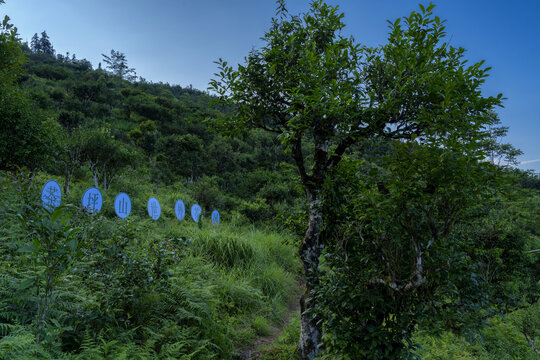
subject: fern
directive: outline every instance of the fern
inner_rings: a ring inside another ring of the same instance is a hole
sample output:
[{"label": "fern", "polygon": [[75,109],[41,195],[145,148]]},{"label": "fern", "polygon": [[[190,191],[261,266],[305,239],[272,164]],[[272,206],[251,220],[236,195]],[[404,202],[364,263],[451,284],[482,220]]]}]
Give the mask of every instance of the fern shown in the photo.
[{"label": "fern", "polygon": [[103,360],[104,358],[96,342],[90,334],[87,331],[84,335],[80,348],[80,354],[74,358],[77,360]]},{"label": "fern", "polygon": [[17,325],[10,324],[6,323],[0,323],[0,335],[1,337],[5,337],[16,331],[21,329],[21,326]]},{"label": "fern", "polygon": [[50,353],[41,346],[35,343],[35,337],[33,333],[25,330],[19,330],[0,339],[0,359],[20,360],[33,359],[44,359],[42,360],[66,358],[61,355],[57,356]]},{"label": "fern", "polygon": [[[36,311],[39,299],[33,285],[26,289],[23,281],[43,271],[45,265],[34,267],[34,252],[18,252],[25,242],[31,249],[34,235],[30,227],[39,225],[40,218],[24,207],[25,202],[16,194],[7,192],[0,206],[0,266],[3,270],[0,276],[0,359],[51,359],[90,360],[119,359],[139,360],[162,359],[189,359],[194,360],[231,359],[234,339],[240,339],[243,333],[235,327],[242,327],[246,319],[255,314],[268,313],[273,306],[269,301],[281,302],[284,297],[276,295],[272,300],[264,294],[280,293],[276,285],[282,277],[280,271],[260,273],[261,268],[273,267],[274,261],[266,259],[272,254],[284,254],[288,249],[280,249],[278,240],[245,234],[235,235],[236,228],[223,234],[210,228],[194,231],[193,237],[201,239],[195,251],[188,251],[189,237],[183,229],[171,232],[172,227],[158,228],[155,223],[146,220],[119,223],[98,215],[90,217],[75,211],[70,221],[71,226],[79,228],[78,239],[81,249],[76,262],[69,262],[69,270],[56,273],[57,277],[49,299],[53,304],[41,325],[39,343],[36,343]],[[34,224],[25,226],[17,217],[18,213]]]}]

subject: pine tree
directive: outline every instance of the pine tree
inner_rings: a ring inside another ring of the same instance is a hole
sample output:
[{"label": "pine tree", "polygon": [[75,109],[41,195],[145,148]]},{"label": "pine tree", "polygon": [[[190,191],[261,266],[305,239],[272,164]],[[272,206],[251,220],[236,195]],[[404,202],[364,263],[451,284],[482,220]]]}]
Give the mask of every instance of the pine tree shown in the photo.
[{"label": "pine tree", "polygon": [[49,37],[46,32],[47,31],[43,31],[41,34],[41,38],[36,32],[33,36],[31,40],[31,48],[34,53],[39,53],[48,54],[53,56],[55,55],[55,51]]},{"label": "pine tree", "polygon": [[55,51],[52,45],[46,32],[46,31],[41,32],[41,37],[39,41],[40,45],[40,52],[44,53],[45,54],[54,55]]},{"label": "pine tree", "polygon": [[39,37],[37,33],[35,33],[32,38],[31,41],[31,48],[34,53],[37,53],[41,52],[41,46]]}]

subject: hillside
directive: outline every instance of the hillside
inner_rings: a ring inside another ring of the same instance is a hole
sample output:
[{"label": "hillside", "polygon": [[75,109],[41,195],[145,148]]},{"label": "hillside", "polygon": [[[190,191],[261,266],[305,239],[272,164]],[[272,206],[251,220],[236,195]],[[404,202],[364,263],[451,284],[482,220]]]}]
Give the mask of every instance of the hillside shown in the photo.
[{"label": "hillside", "polygon": [[[139,181],[153,184],[156,190],[162,185],[184,184],[204,209],[219,208],[226,211],[235,210],[253,220],[268,220],[283,215],[284,209],[297,203],[302,195],[295,184],[295,174],[289,170],[292,159],[285,155],[278,138],[260,131],[251,132],[245,139],[224,138],[207,125],[206,119],[213,116],[216,112],[225,110],[212,105],[210,96],[204,92],[189,88],[144,82],[129,82],[102,70],[91,70],[89,62],[65,56],[54,57],[48,54],[27,52],[26,72],[19,81],[40,110],[57,118],[63,132],[61,144],[64,153],[60,160],[43,163],[43,168],[50,173],[64,176],[64,191],[69,190],[69,182],[86,178],[90,174],[94,177],[95,185],[107,189],[123,171],[136,170]],[[99,168],[104,161],[108,162],[103,174],[91,173],[89,163],[96,163]],[[79,158],[72,158],[75,152]]]},{"label": "hillside", "polygon": [[[501,127],[495,109],[503,98],[483,96],[479,88],[487,72],[481,63],[466,67],[462,51],[442,45],[442,22],[431,13],[432,6],[406,17],[405,28],[393,22],[388,44],[376,49],[363,48],[337,34],[343,24],[337,9],[318,0],[303,18],[285,14],[265,35],[266,46],[251,52],[244,65],[236,68],[220,60],[215,80],[210,85],[215,95],[189,87],[149,82],[135,75],[123,53],[113,50],[95,70],[87,60],[57,53],[45,32],[22,45],[8,19],[3,22],[0,40],[0,266],[0,359],[15,359],[317,359],[538,359],[540,336],[540,178],[509,166],[520,152],[501,140],[507,129]],[[62,204],[54,208],[42,205],[41,188],[52,179],[62,187]],[[101,189],[103,208],[93,215],[80,201],[90,187]],[[200,204],[203,216],[197,220],[175,217],[174,203]],[[120,219],[113,208],[117,194],[128,193],[132,206],[128,218]],[[153,196],[161,202],[161,216],[153,221],[147,210],[147,200]],[[219,225],[210,220],[214,208],[222,214]],[[417,53],[404,38],[423,50]]]}]

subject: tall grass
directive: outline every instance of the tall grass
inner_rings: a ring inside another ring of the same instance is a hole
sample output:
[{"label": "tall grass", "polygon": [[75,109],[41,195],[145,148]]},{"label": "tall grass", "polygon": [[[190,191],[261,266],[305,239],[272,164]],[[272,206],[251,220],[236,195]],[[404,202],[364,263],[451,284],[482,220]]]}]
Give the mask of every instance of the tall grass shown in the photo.
[{"label": "tall grass", "polygon": [[[269,232],[261,231],[243,222],[229,223],[226,214],[218,226],[212,226],[208,218],[196,225],[189,215],[190,198],[181,184],[160,190],[158,198],[162,203],[162,218],[155,222],[146,215],[146,201],[152,189],[129,180],[120,180],[110,191],[103,191],[104,203],[102,212],[92,216],[73,210],[72,225],[79,227],[81,257],[59,284],[55,294],[56,302],[48,326],[51,342],[35,343],[32,311],[35,301],[30,290],[19,290],[18,285],[27,275],[28,263],[17,250],[25,233],[17,217],[24,201],[11,188],[1,196],[0,263],[6,270],[0,280],[0,294],[4,294],[0,306],[0,357],[18,360],[28,358],[57,359],[153,359],[157,358],[232,359],[238,346],[248,344],[259,334],[267,332],[267,324],[279,321],[285,314],[288,303],[297,289],[295,278],[301,268],[288,238]],[[116,217],[112,206],[115,195],[121,191],[127,191],[132,199],[132,213],[125,221]],[[61,202],[78,204],[85,189],[94,185],[87,182],[73,182],[70,194]],[[173,205],[178,198],[187,204],[185,221],[178,221],[174,215]],[[32,201],[39,203],[39,188],[48,178],[41,176],[36,179]],[[128,185],[132,192],[121,185]]]}]

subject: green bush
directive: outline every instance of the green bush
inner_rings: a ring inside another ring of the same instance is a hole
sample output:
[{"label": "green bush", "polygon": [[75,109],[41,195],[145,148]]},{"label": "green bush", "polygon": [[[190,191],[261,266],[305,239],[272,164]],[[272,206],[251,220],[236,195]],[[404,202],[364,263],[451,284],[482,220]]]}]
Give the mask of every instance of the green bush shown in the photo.
[{"label": "green bush", "polygon": [[515,359],[526,360],[538,359],[538,355],[528,343],[524,334],[524,330],[536,338],[537,343],[539,339],[540,305],[536,303],[508,314],[503,318],[498,316],[489,319],[487,327],[479,333],[472,334],[467,338],[446,331],[439,336],[434,336],[421,332],[417,333],[415,340],[422,347],[418,354],[424,360],[456,359],[465,360],[471,359],[486,360],[511,360]]}]

